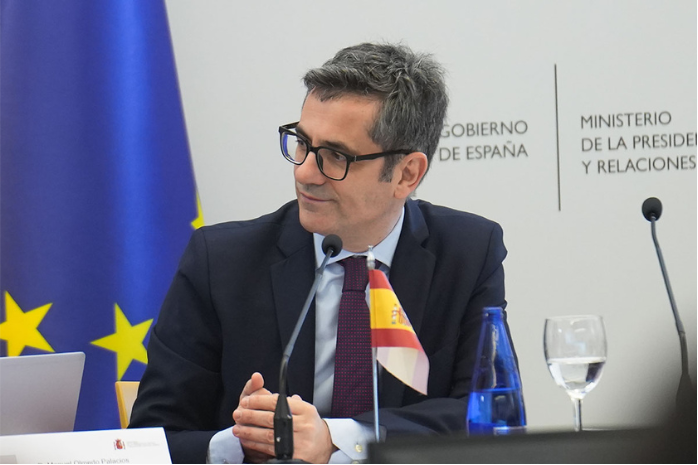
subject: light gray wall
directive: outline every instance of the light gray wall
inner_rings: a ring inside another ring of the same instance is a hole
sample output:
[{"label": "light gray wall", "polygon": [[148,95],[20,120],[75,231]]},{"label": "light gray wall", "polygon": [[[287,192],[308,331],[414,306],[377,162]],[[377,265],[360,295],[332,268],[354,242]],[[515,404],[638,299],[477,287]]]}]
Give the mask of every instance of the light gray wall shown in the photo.
[{"label": "light gray wall", "polygon": [[[444,137],[438,156],[417,196],[430,201],[487,216],[503,224],[509,255],[505,262],[509,319],[520,360],[529,424],[533,427],[572,427],[572,406],[563,390],[556,387],[547,370],[542,351],[542,328],[546,316],[594,313],[605,317],[609,351],[603,379],[584,401],[584,420],[591,427],[642,425],[658,420],[661,409],[673,403],[680,370],[678,341],[648,227],[639,210],[644,198],[657,195],[665,204],[658,231],[679,309],[687,330],[693,380],[696,360],[696,2],[688,0],[543,1],[337,1],[253,2],[169,0],[167,4],[195,172],[207,224],[255,217],[273,210],[294,196],[291,165],[283,161],[278,151],[278,126],[298,119],[304,92],[299,79],[307,68],[320,65],[342,47],[364,41],[403,41],[415,49],[432,52],[449,68],[450,125],[484,122],[526,122],[526,133],[507,136]],[[606,128],[582,127],[582,116],[638,112],[671,114],[670,124]],[[599,164],[626,166],[646,158],[683,158],[686,169],[599,174]],[[693,133],[693,144],[677,148],[632,148],[633,136]],[[467,160],[466,147],[525,147],[526,156]],[[600,138],[602,150],[586,150],[583,139]],[[621,136],[629,148],[614,150]],[[460,160],[453,160],[454,147],[461,151]]]}]

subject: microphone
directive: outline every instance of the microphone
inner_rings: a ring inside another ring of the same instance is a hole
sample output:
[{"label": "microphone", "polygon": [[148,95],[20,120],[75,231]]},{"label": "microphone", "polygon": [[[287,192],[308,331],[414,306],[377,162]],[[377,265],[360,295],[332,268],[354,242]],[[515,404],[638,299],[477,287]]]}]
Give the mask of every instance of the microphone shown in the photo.
[{"label": "microphone", "polygon": [[330,258],[338,255],[342,249],[342,240],[336,235],[330,234],[322,241],[322,250],[325,256],[320,266],[315,272],[315,278],[296,325],[282,356],[279,379],[279,395],[274,416],[275,459],[268,463],[306,463],[292,459],[294,450],[293,437],[293,422],[287,399],[287,375],[288,363],[301,329],[306,318],[311,303],[317,291],[320,280]]},{"label": "microphone", "polygon": [[656,234],[655,222],[660,218],[662,211],[662,204],[660,200],[654,197],[650,197],[643,202],[642,207],[642,211],[644,218],[651,222],[651,232],[662,274],[674,317],[680,343],[682,372],[677,393],[677,403],[679,406],[682,399],[686,399],[690,396],[692,391],[688,365],[688,355],[686,339],[684,328],[679,315],[663,257]]},{"label": "microphone", "polygon": [[654,197],[650,197],[643,202],[642,209],[643,216],[649,221],[657,220],[660,218],[662,211],[662,204],[660,200]]}]

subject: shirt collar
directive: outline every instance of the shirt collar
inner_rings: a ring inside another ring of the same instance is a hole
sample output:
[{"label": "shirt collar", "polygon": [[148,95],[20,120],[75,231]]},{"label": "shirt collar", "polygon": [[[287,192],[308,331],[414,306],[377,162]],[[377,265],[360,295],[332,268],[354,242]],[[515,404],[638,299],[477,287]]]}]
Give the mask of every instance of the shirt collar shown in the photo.
[{"label": "shirt collar", "polygon": [[[380,243],[373,246],[373,252],[376,260],[389,267],[391,266],[393,257],[395,252],[404,221],[405,210],[403,206],[400,217],[394,227],[385,239],[383,239]],[[324,258],[324,254],[322,250],[322,242],[325,236],[313,232],[315,254],[316,258],[316,266],[319,266]],[[357,253],[350,252],[343,249],[336,257],[329,258],[328,264],[334,263],[354,255],[365,256],[367,252]]]}]

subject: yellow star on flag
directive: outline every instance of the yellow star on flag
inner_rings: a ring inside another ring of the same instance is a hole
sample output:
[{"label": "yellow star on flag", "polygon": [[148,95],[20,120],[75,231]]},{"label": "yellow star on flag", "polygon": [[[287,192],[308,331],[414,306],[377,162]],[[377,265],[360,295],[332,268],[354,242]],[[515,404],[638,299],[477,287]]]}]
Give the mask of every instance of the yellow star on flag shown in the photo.
[{"label": "yellow star on flag", "polygon": [[7,340],[8,356],[19,356],[25,347],[27,346],[50,352],[54,352],[54,350],[39,331],[38,327],[53,303],[50,303],[26,312],[22,310],[7,291],[5,293],[5,299],[6,321],[0,324],[0,339]]},{"label": "yellow star on flag", "polygon": [[197,212],[198,216],[191,222],[192,228],[197,229],[203,226],[204,226],[204,221],[202,208],[199,195],[197,190],[196,196],[197,200]]},{"label": "yellow star on flag", "polygon": [[154,319],[150,319],[134,326],[132,326],[117,303],[115,306],[115,333],[91,342],[92,344],[117,353],[117,380],[120,381],[133,360],[147,364],[147,352],[145,347],[143,341]]}]

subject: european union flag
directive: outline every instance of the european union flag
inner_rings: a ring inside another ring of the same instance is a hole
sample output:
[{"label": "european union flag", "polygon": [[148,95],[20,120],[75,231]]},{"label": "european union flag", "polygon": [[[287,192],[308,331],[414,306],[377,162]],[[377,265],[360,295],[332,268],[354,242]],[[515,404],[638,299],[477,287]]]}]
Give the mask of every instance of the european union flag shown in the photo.
[{"label": "european union flag", "polygon": [[119,428],[114,386],[115,380],[139,380],[145,366],[147,337],[192,230],[201,223],[165,7],[162,0],[114,0],[86,1],[1,0],[0,7],[0,284],[2,312],[0,319],[0,354],[12,356],[51,352],[85,351],[86,363],[75,429]]}]

